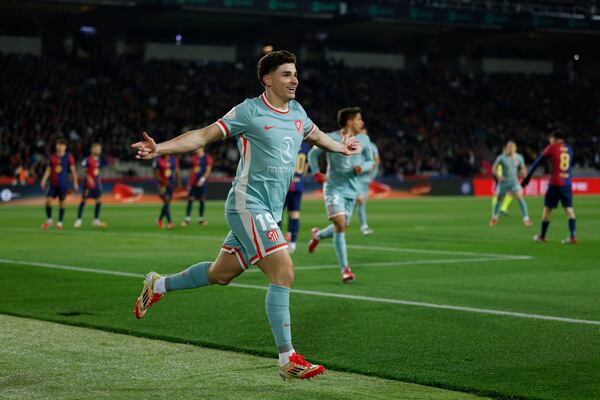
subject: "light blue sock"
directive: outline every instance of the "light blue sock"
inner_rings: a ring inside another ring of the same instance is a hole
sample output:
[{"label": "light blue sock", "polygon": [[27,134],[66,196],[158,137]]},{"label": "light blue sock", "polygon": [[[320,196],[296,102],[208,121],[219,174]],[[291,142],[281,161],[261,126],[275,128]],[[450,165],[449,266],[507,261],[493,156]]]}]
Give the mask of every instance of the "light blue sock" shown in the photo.
[{"label": "light blue sock", "polygon": [[342,273],[347,265],[348,265],[347,254],[345,236],[345,232],[335,232],[333,235],[333,239],[338,262],[340,266]]},{"label": "light blue sock", "polygon": [[319,231],[317,238],[320,240],[332,237],[334,234],[334,226],[332,223],[325,228]]},{"label": "light blue sock", "polygon": [[211,262],[201,262],[190,267],[182,272],[166,277],[165,282],[165,287],[166,291],[170,291],[196,288],[212,284],[208,280],[208,272]]},{"label": "light blue sock", "polygon": [[265,300],[265,306],[266,312],[279,353],[287,352],[293,349],[291,338],[291,319],[289,309],[289,300],[290,288],[277,285],[269,284]]},{"label": "light blue sock", "polygon": [[525,199],[519,199],[519,205],[521,213],[524,219],[530,218],[528,216],[528,208]]},{"label": "light blue sock", "polygon": [[358,214],[360,225],[361,227],[366,226],[368,226],[367,220],[366,209],[366,202],[365,200],[362,204],[358,204]]},{"label": "light blue sock", "polygon": [[497,218],[498,216],[501,205],[504,199],[504,197],[498,197],[496,204],[495,204],[493,209],[493,213],[492,217]]}]

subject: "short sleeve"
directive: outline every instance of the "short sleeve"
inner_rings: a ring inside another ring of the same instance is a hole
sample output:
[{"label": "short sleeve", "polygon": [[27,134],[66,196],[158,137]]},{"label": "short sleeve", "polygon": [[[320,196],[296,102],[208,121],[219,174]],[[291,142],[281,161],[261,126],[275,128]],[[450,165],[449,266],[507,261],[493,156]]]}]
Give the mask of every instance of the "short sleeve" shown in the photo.
[{"label": "short sleeve", "polygon": [[296,103],[298,107],[298,110],[300,114],[300,119],[303,125],[303,137],[305,138],[311,133],[312,133],[316,126],[313,122],[308,116],[306,112],[302,106],[298,103]]},{"label": "short sleeve", "polygon": [[175,169],[178,169],[179,167],[179,158],[176,157],[175,160],[175,164],[174,162],[175,166]]},{"label": "short sleeve", "polygon": [[549,145],[544,149],[543,154],[545,156],[549,156],[551,154],[552,150],[552,145]]},{"label": "short sleeve", "polygon": [[75,161],[73,155],[71,154],[69,154],[69,164],[70,166],[74,166],[75,165]]},{"label": "short sleeve", "polygon": [[247,99],[244,102],[234,107],[226,114],[222,118],[218,119],[216,123],[223,133],[223,137],[236,136],[242,134],[248,130],[252,118],[253,106],[251,100]]},{"label": "short sleeve", "polygon": [[208,166],[212,166],[213,164],[213,158],[209,155],[207,155],[206,164]]}]

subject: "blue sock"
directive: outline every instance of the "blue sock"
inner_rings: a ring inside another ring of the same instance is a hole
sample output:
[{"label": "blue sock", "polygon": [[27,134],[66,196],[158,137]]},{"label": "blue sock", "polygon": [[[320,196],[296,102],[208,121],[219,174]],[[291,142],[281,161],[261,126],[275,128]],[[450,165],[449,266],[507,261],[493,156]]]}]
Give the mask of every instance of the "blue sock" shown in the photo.
[{"label": "blue sock", "polygon": [[288,221],[288,230],[291,234],[291,240],[292,242],[296,242],[300,226],[300,221],[299,219],[295,219],[289,218]]},{"label": "blue sock", "polygon": [[338,261],[342,272],[343,272],[345,268],[348,265],[347,254],[345,236],[345,232],[334,232],[333,237],[334,245]]},{"label": "blue sock", "polygon": [[269,284],[265,300],[265,306],[266,312],[279,353],[287,352],[293,349],[291,338],[291,319],[289,309],[289,299],[290,289],[279,285]]},{"label": "blue sock", "polygon": [[45,207],[47,219],[52,219],[52,208],[51,206],[47,206]]},{"label": "blue sock", "polygon": [[529,218],[528,214],[528,210],[527,205],[525,201],[525,199],[519,199],[519,205],[521,213],[524,219],[528,219]]},{"label": "blue sock", "polygon": [[159,221],[161,221],[165,215],[166,206],[164,203],[161,209],[161,211],[159,215]]},{"label": "blue sock", "polygon": [[165,207],[165,213],[167,220],[168,223],[171,223],[171,217],[170,208],[170,204],[166,204]]},{"label": "blue sock", "polygon": [[83,202],[80,202],[78,209],[77,219],[81,219],[82,217],[83,212],[85,204],[85,202],[81,201]]},{"label": "blue sock", "polygon": [[205,202],[202,200],[200,200],[199,213],[200,218],[202,218],[204,217],[205,209]]},{"label": "blue sock", "polygon": [[166,277],[165,282],[165,287],[166,291],[170,291],[196,288],[209,285],[211,284],[208,278],[208,272],[211,262],[202,262],[191,266],[182,272]]},{"label": "blue sock", "polygon": [[576,220],[575,218],[571,218],[569,219],[568,220],[568,224],[570,232],[570,235],[573,239],[576,235]]},{"label": "blue sock", "polygon": [[97,219],[99,219],[100,212],[102,203],[101,202],[97,202],[95,206],[94,214],[94,218]]},{"label": "blue sock", "polygon": [[317,238],[320,240],[327,238],[333,237],[334,233],[334,226],[335,225],[331,224],[330,225],[323,229],[318,232]]},{"label": "blue sock", "polygon": [[188,200],[186,208],[186,219],[189,219],[191,214],[192,204],[193,204],[192,200]]},{"label": "blue sock", "polygon": [[59,215],[58,222],[61,222],[62,223],[64,216],[65,212],[65,208],[60,208],[59,211]]},{"label": "blue sock", "polygon": [[366,212],[366,202],[365,200],[362,204],[358,204],[358,215],[361,228],[362,227],[364,226],[368,226]]},{"label": "blue sock", "polygon": [[497,218],[499,213],[499,210],[503,201],[504,197],[498,197],[496,204],[494,205],[492,217],[495,218]]},{"label": "blue sock", "polygon": [[541,226],[541,232],[540,237],[545,238],[550,222],[551,221],[542,221]]}]

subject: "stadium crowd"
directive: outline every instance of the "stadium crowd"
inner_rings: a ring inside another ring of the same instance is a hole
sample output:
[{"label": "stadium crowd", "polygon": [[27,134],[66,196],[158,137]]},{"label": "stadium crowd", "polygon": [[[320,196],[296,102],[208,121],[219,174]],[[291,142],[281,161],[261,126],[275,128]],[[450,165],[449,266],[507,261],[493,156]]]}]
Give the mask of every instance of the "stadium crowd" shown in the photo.
[{"label": "stadium crowd", "polygon": [[[300,64],[300,88],[298,99],[318,126],[325,131],[336,130],[335,114],[338,109],[352,105],[360,105],[371,137],[380,148],[383,174],[390,175],[452,174],[466,176],[489,173],[491,163],[507,139],[514,139],[528,162],[532,161],[547,142],[547,134],[555,127],[563,128],[575,148],[575,168],[600,169],[600,82],[573,77],[512,74],[474,76],[451,74],[441,68],[425,67],[409,72],[370,68],[353,68],[330,62]],[[200,127],[213,122],[246,97],[256,96],[260,90],[253,63],[217,64],[175,61],[157,61],[141,62],[119,58],[109,61],[86,61],[46,56],[0,55],[0,67],[5,78],[0,84],[0,175],[13,175],[18,166],[24,166],[37,176],[42,173],[53,137],[64,136],[76,158],[83,158],[92,142],[102,142],[105,154],[114,159],[131,160],[129,145],[146,129],[160,141],[176,135],[186,129]],[[238,156],[234,140],[212,144],[208,151],[213,155],[215,171],[233,176]]]}]

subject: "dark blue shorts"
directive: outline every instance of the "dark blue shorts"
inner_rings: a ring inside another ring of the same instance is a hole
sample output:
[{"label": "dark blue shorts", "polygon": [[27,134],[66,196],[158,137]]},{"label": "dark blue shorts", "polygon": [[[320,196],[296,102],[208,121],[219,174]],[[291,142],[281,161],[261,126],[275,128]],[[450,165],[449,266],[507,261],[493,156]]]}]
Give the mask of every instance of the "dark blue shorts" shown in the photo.
[{"label": "dark blue shorts", "polygon": [[300,211],[302,194],[302,191],[293,191],[287,193],[284,205],[285,208],[287,208],[288,212],[293,211]]},{"label": "dark blue shorts", "polygon": [[172,198],[173,194],[173,187],[171,186],[159,186],[159,194],[161,197]]},{"label": "dark blue shorts", "polygon": [[56,198],[58,197],[59,200],[63,200],[66,198],[68,187],[66,186],[56,186],[50,185],[48,188],[46,195],[47,197]]},{"label": "dark blue shorts", "polygon": [[188,196],[198,200],[203,199],[205,199],[206,193],[206,188],[207,184],[205,183],[204,185],[200,186],[195,186],[189,189]]},{"label": "dark blue shorts", "polygon": [[98,200],[100,199],[102,195],[102,191],[100,189],[96,188],[97,189],[84,188],[82,196],[84,200],[85,199],[91,198],[93,199]]},{"label": "dark blue shorts", "polygon": [[545,207],[553,209],[557,208],[559,201],[564,208],[572,207],[572,186],[570,185],[561,186],[553,185],[549,185],[548,189],[545,195],[544,203]]}]

